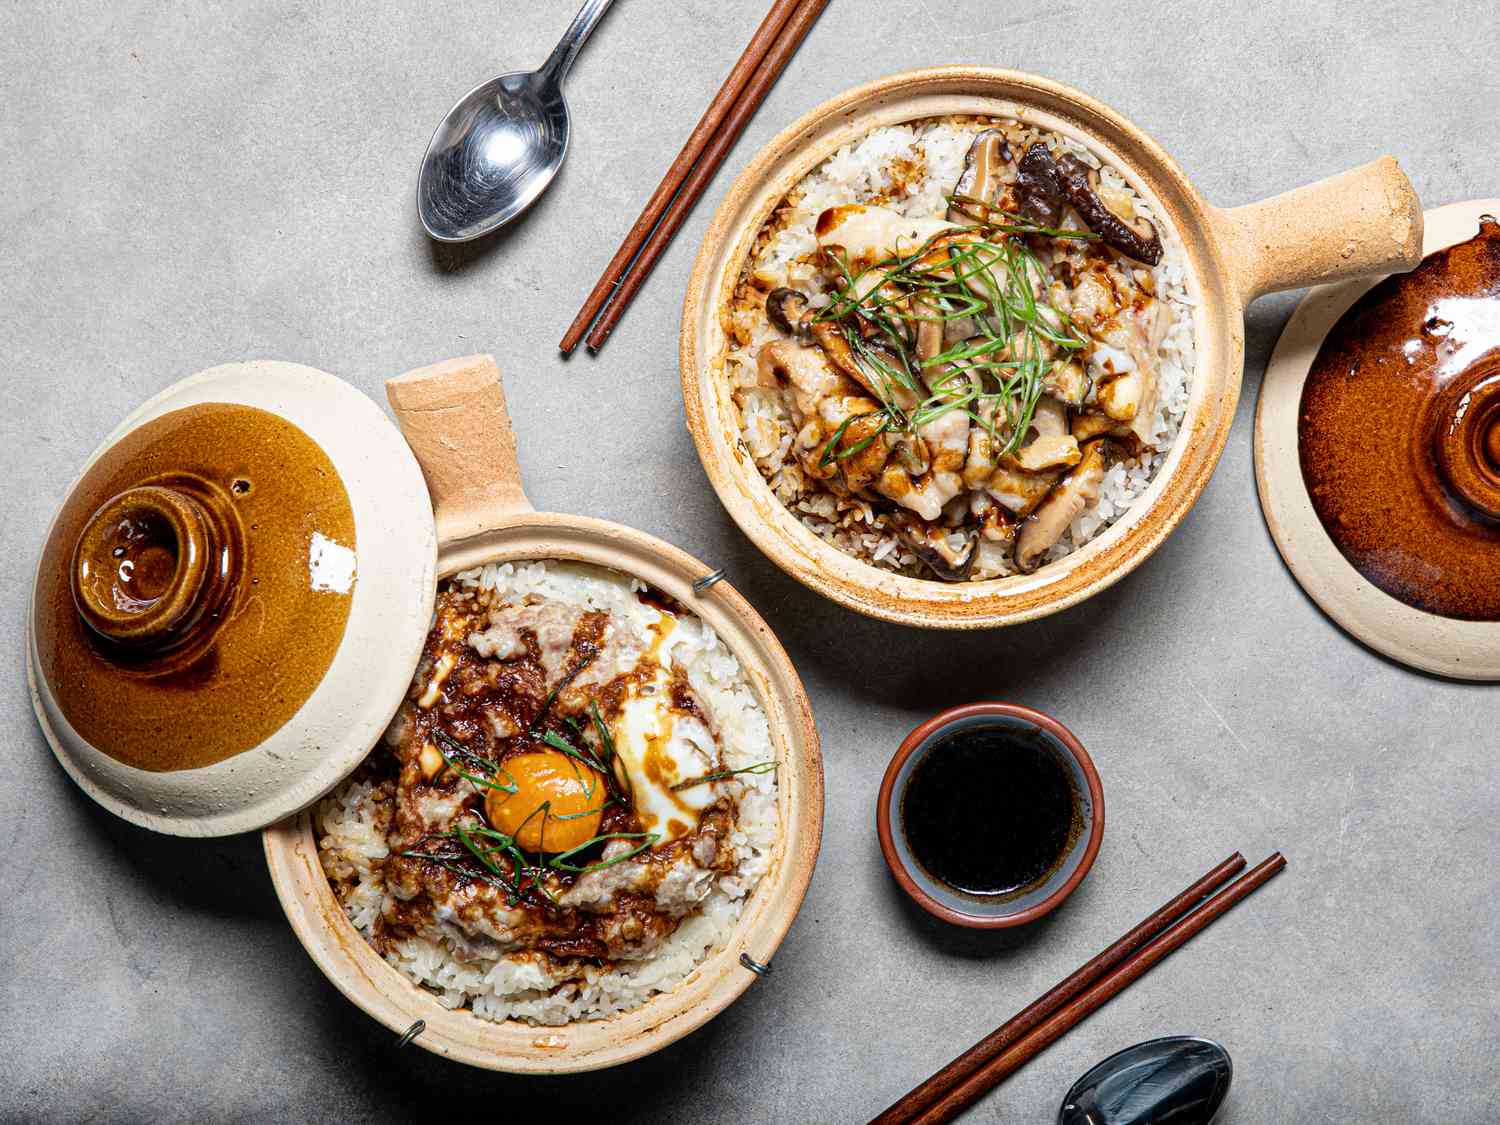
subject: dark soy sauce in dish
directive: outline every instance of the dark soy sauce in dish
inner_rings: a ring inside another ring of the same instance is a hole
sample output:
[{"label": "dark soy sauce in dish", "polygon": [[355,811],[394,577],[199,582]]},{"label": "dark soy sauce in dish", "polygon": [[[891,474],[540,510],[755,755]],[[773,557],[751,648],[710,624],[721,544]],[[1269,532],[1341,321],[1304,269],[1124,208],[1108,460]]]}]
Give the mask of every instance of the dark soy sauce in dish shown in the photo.
[{"label": "dark soy sauce in dish", "polygon": [[931,877],[967,895],[991,897],[1020,893],[1044,881],[1059,866],[1082,829],[1079,793],[1060,749],[1048,733],[1026,724],[997,723],[964,727],[943,736],[926,750],[909,777],[900,805],[901,829],[914,858]]}]

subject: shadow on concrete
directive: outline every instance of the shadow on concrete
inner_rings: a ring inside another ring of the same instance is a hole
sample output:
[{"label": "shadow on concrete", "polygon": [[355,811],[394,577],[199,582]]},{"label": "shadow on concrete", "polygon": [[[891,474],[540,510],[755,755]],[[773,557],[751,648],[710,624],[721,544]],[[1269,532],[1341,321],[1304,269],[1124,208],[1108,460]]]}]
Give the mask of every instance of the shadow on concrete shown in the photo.
[{"label": "shadow on concrete", "polygon": [[[513,1075],[472,1068],[412,1046],[397,1048],[398,1036],[354,1008],[307,963],[308,976],[318,977],[303,1020],[310,1023],[315,1042],[337,1045],[337,1062],[372,1099],[411,1120],[437,1118],[450,1109],[468,1114],[478,1104],[526,1106],[521,1116],[534,1120],[594,1120],[659,1122],[659,1107],[689,1096],[699,1072],[695,1059],[706,1054],[731,1053],[748,1037],[765,1034],[772,1021],[765,1013],[759,1020],[752,1014],[754,988],[718,1017],[681,1040],[648,1057],[605,1070],[558,1076]],[[734,1096],[730,1091],[703,1091],[703,1096],[724,1099]]]},{"label": "shadow on concrete", "polygon": [[[1000,929],[973,929],[957,926],[932,916],[910,899],[892,878],[882,879],[884,904],[889,914],[899,917],[908,936],[932,947],[951,957],[973,960],[1004,960],[1014,956],[1024,956],[1029,947],[1045,939],[1059,911],[1067,908],[1067,904],[1027,925]],[[997,1024],[1011,1013],[996,1013]]]},{"label": "shadow on concrete", "polygon": [[193,839],[163,835],[127,823],[97,804],[59,769],[53,772],[55,781],[68,791],[64,800],[71,802],[84,838],[78,845],[99,853],[103,861],[126,868],[125,878],[134,884],[152,888],[152,896],[186,912],[233,919],[281,919],[282,912],[271,883],[258,832],[208,839]]},{"label": "shadow on concrete", "polygon": [[872,619],[831,603],[772,566],[741,533],[725,537],[742,549],[715,564],[725,566],[734,585],[772,625],[807,684],[837,684],[841,691],[880,705],[896,700],[918,714],[987,698],[1024,703],[1067,677],[1068,669],[1085,666],[1093,651],[1116,625],[1116,618],[1132,596],[1135,574],[1081,604],[1044,619],[1000,629],[969,631],[923,630]]},{"label": "shadow on concrete", "polygon": [[482,262],[503,249],[516,236],[527,216],[523,216],[506,225],[472,241],[457,243],[441,242],[428,236],[414,217],[415,234],[426,246],[431,271],[440,274],[462,273],[476,263]]}]

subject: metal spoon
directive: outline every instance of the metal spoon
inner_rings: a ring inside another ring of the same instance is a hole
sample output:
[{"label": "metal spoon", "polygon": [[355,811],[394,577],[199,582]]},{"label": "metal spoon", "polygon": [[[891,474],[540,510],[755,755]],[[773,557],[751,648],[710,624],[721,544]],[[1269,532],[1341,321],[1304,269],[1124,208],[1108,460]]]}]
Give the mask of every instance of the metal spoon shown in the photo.
[{"label": "metal spoon", "polygon": [[613,0],[586,0],[547,61],[534,72],[512,72],[489,80],[469,92],[452,107],[434,133],[424,156],[417,189],[417,210],[429,236],[444,242],[466,242],[497,229],[525,210],[550,183],[566,155],[571,121],[561,88],[575,57]]}]

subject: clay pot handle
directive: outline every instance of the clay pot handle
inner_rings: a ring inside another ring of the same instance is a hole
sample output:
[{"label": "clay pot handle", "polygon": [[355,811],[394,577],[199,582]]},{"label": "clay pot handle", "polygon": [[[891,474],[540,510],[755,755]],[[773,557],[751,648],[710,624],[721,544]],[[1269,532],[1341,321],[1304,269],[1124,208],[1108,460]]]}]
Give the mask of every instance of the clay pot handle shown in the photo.
[{"label": "clay pot handle", "polygon": [[1420,201],[1394,158],[1385,155],[1374,162],[1254,204],[1216,211],[1215,218],[1243,304],[1263,294],[1363,275],[1406,271],[1416,266],[1422,257],[1423,219]]},{"label": "clay pot handle", "polygon": [[523,490],[515,445],[498,369],[491,355],[482,354],[455,358],[399,375],[386,382],[387,396],[402,431],[422,468],[434,508],[437,538],[440,546],[467,539],[504,525],[510,518],[534,510]]}]

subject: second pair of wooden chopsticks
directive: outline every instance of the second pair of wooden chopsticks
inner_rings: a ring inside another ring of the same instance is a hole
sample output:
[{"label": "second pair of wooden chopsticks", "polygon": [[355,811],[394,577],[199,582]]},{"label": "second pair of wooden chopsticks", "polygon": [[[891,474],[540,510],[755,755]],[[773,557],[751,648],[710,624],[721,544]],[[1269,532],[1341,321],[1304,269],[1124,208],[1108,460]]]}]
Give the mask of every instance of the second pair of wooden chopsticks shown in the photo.
[{"label": "second pair of wooden chopsticks", "polygon": [[952,1118],[1145,973],[1284,868],[1286,860],[1277,852],[1226,886],[1247,864],[1238,851],[1176,896],[1079,969],[873,1119],[870,1125],[937,1125]]},{"label": "second pair of wooden chopsticks", "polygon": [[578,313],[558,346],[564,354],[570,354],[587,333],[587,346],[594,352],[604,343],[747,124],[829,0],[776,0],[772,7]]}]

